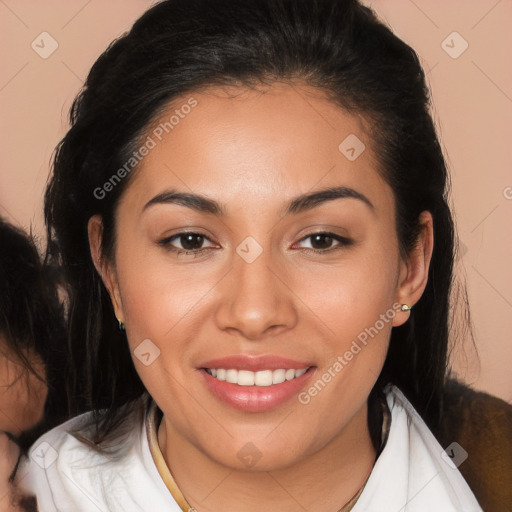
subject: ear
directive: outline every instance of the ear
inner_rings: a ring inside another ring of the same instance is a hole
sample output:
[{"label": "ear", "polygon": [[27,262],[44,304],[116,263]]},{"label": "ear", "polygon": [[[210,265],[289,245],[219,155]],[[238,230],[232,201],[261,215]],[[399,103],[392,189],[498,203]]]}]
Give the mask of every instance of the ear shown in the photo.
[{"label": "ear", "polygon": [[88,234],[91,256],[96,269],[100,275],[105,286],[109,294],[117,319],[124,323],[124,316],[121,295],[117,276],[114,263],[103,257],[102,250],[103,225],[101,215],[95,215],[89,219],[88,226]]},{"label": "ear", "polygon": [[[419,301],[427,285],[429,269],[432,256],[434,240],[433,225],[433,219],[430,212],[425,211],[420,214],[419,220],[420,232],[416,244],[407,256],[408,257],[400,262],[400,274],[398,286],[395,299],[398,304],[406,304],[411,307]],[[393,326],[398,326],[405,323],[411,313],[406,311],[399,311],[395,316],[393,320]]]}]

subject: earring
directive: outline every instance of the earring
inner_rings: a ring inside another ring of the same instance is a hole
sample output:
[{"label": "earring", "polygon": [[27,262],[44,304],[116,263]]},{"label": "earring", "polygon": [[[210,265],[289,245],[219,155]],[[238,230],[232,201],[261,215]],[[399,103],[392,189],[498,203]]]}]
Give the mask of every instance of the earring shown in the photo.
[{"label": "earring", "polygon": [[118,327],[119,331],[123,331],[125,330],[125,326],[123,322],[121,322],[116,316],[116,320],[118,321]]},{"label": "earring", "polygon": [[410,306],[407,304],[402,304],[401,306],[401,310],[406,312],[410,312],[412,310],[412,306]]}]

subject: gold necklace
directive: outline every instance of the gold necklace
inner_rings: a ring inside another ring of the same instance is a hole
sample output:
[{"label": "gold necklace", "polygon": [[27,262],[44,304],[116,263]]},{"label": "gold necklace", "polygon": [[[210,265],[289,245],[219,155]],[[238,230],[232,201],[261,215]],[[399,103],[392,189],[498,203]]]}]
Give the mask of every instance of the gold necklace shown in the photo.
[{"label": "gold necklace", "polygon": [[[158,408],[155,401],[150,398],[149,408],[146,417],[146,428],[148,443],[153,460],[161,477],[172,496],[183,512],[190,512],[195,510],[188,502],[177,485],[165,461],[158,442],[158,430],[163,414]],[[391,415],[386,401],[384,399],[383,408],[383,416],[381,440],[381,446],[364,482],[356,493],[338,512],[349,512],[354,506],[362,493],[371,474],[376,461],[383,449],[388,437],[390,425]]]}]

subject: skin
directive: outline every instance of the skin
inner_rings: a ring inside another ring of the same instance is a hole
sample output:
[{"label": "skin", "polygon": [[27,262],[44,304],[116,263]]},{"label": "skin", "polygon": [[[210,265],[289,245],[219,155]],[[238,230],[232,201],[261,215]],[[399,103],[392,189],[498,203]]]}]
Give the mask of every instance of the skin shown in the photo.
[{"label": "skin", "polygon": [[[47,389],[45,382],[27,369],[22,361],[18,361],[16,356],[9,349],[5,338],[0,333],[0,431],[8,432],[14,435],[18,435],[23,431],[33,426],[42,418]],[[45,375],[44,365],[39,356],[30,350],[27,356],[34,368],[41,377]]]},{"label": "skin", "polygon": [[0,510],[7,512],[18,510],[11,499],[12,488],[9,483],[8,480],[15,466],[19,456],[19,449],[17,445],[9,439],[5,433],[0,432]]},{"label": "skin", "polygon": [[[24,430],[31,428],[42,418],[47,392],[46,384],[25,368],[24,364],[9,350],[8,345],[4,337],[0,334],[0,510],[7,512],[19,510],[11,499],[12,486],[7,482],[14,469],[20,453],[19,447],[9,438],[8,434],[16,436]],[[40,376],[45,376],[44,364],[39,356],[30,350],[26,355]]]},{"label": "skin", "polygon": [[[407,321],[410,313],[400,312],[305,406],[294,397],[275,409],[257,413],[241,412],[219,401],[205,386],[197,365],[209,359],[236,354],[271,354],[306,362],[316,367],[306,386],[315,382],[368,326],[372,326],[394,303],[415,305],[425,288],[433,244],[432,217],[427,211],[420,216],[422,228],[417,245],[406,258],[400,254],[395,225],[395,206],[393,192],[376,170],[376,159],[362,119],[349,114],[325,99],[321,92],[299,83],[258,90],[209,89],[193,95],[199,105],[145,157],[119,202],[116,218],[117,241],[113,260],[101,257],[101,217],[89,219],[91,255],[109,291],[117,316],[125,325],[131,351],[148,338],[160,349],[160,354],[149,367],[134,358],[138,373],[164,414],[157,436],[164,458],[184,496],[197,511],[224,511],[254,510],[311,511],[337,510],[355,494],[370,472],[376,456],[367,427],[367,398],[384,364],[391,328]],[[297,214],[282,215],[287,202],[300,195],[335,186],[349,187],[366,196],[373,206],[354,198],[334,199]],[[156,204],[144,209],[145,203],[168,189],[204,195],[222,204],[226,215],[219,217],[177,204]],[[203,254],[175,254],[168,247],[182,248],[183,239],[175,239],[164,248],[159,242],[186,229],[206,235]],[[351,132],[364,142],[366,150],[352,163],[337,148]],[[252,236],[264,250],[254,262],[246,263],[235,250],[247,236]],[[320,253],[313,253],[311,234],[328,231],[353,241],[352,245],[321,240]],[[236,454],[250,441],[263,456],[252,468],[246,467]],[[175,102],[169,111],[186,102],[189,96]]]}]

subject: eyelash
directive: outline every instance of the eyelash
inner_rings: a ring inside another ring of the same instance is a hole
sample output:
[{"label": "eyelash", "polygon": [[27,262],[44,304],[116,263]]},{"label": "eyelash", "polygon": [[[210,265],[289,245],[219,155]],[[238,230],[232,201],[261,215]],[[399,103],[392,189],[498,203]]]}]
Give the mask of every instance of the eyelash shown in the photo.
[{"label": "eyelash", "polygon": [[[207,247],[195,250],[180,249],[172,246],[170,242],[188,235],[195,235],[203,237],[204,240],[212,241],[206,235],[196,232],[182,232],[162,240],[158,244],[162,246],[178,255],[190,255],[197,258],[213,247]],[[338,242],[338,245],[327,249],[323,249],[305,248],[308,252],[312,252],[318,254],[325,254],[354,244],[353,240],[335,234],[330,232],[321,231],[308,234],[298,242],[302,242],[315,236],[323,236],[328,237]]]}]

